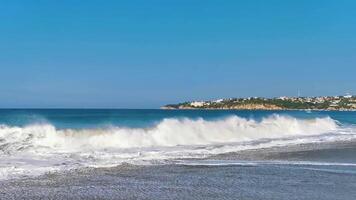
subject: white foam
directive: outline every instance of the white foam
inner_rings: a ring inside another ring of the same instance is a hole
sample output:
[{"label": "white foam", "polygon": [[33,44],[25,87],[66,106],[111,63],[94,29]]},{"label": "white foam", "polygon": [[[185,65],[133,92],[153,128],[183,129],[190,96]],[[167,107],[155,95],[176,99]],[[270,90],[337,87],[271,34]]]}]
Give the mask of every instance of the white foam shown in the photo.
[{"label": "white foam", "polygon": [[[36,170],[40,172],[54,170],[69,169],[84,166],[110,166],[124,162],[139,163],[147,163],[155,160],[185,158],[198,158],[213,154],[223,153],[251,148],[262,148],[271,146],[310,142],[324,140],[333,140],[341,132],[337,122],[330,118],[298,119],[286,116],[273,115],[259,121],[233,116],[228,118],[212,121],[200,119],[195,120],[189,119],[165,119],[152,128],[132,128],[114,127],[102,129],[71,129],[59,130],[51,124],[34,124],[24,127],[18,127],[0,126],[0,176],[6,177],[13,173],[35,173]],[[16,166],[15,170],[10,167]],[[326,135],[332,133],[334,135]]]}]

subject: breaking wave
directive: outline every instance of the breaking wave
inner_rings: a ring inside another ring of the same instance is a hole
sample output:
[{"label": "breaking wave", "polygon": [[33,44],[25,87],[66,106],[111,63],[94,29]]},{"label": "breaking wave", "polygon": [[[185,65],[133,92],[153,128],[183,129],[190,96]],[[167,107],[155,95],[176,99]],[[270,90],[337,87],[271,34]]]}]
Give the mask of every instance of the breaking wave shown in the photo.
[{"label": "breaking wave", "polygon": [[201,119],[194,120],[190,119],[165,119],[153,127],[149,128],[126,128],[114,127],[98,129],[71,129],[57,130],[52,124],[34,124],[24,127],[16,127],[0,126],[0,150],[4,151],[6,149],[8,152],[21,151],[38,148],[42,149],[46,148],[55,150],[84,151],[88,149],[119,148],[165,147],[169,146],[186,145],[205,145],[227,143],[242,142],[262,139],[281,138],[295,136],[317,135],[330,132],[336,130],[338,127],[337,123],[331,118],[299,119],[286,116],[273,115],[260,121],[233,116],[228,118],[214,121],[208,121]]},{"label": "breaking wave", "polygon": [[303,119],[279,115],[272,115],[260,120],[248,119],[235,116],[212,121],[201,119],[183,119],[167,118],[149,128],[135,128],[113,127],[90,129],[58,129],[50,124],[33,124],[22,127],[0,125],[0,179],[11,175],[31,173],[38,174],[49,171],[74,168],[86,166],[94,167],[103,166],[111,166],[126,162],[136,163],[166,159],[199,158],[210,155],[242,150],[248,148],[261,148],[276,145],[283,145],[312,142],[324,135],[333,134],[329,139],[334,139],[335,134],[342,134],[338,122],[328,117],[323,118]]}]

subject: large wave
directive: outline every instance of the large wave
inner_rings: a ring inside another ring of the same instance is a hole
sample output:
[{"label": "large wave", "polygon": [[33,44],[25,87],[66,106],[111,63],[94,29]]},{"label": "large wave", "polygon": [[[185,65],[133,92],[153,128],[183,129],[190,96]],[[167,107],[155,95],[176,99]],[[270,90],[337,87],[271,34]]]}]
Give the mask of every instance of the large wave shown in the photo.
[{"label": "large wave", "polygon": [[114,127],[90,129],[58,129],[50,124],[33,124],[22,127],[0,125],[0,177],[5,177],[11,174],[39,171],[47,171],[55,169],[70,168],[82,166],[110,166],[126,162],[166,159],[173,159],[191,157],[198,157],[241,150],[247,147],[242,144],[248,143],[248,148],[259,148],[269,146],[311,142],[310,137],[317,138],[324,135],[340,133],[340,127],[336,121],[328,117],[323,118],[303,119],[279,115],[272,115],[260,120],[248,119],[235,116],[212,121],[201,119],[178,119],[172,118],[163,120],[151,128],[136,128]]},{"label": "large wave", "polygon": [[149,128],[125,128],[115,127],[95,129],[81,129],[77,130],[73,129],[57,130],[52,124],[34,124],[24,127],[16,127],[0,126],[0,150],[9,152],[14,151],[24,151],[32,148],[44,148],[73,151],[84,151],[88,149],[119,148],[154,147],[166,146],[189,145],[207,145],[217,143],[228,143],[239,142],[270,138],[280,138],[293,136],[314,135],[318,135],[336,130],[339,126],[332,118],[298,119],[286,116],[273,115],[260,121],[242,118],[235,116],[214,121],[208,121],[201,119],[194,120],[190,119],[165,119],[153,127]]}]

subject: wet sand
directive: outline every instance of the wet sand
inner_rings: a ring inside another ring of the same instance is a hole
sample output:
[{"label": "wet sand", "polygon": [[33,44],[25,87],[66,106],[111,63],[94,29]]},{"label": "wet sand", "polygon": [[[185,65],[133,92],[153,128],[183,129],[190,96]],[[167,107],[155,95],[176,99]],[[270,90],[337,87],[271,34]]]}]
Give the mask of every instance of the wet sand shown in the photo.
[{"label": "wet sand", "polygon": [[335,171],[335,169],[330,170],[310,167],[270,165],[266,166],[188,166],[166,165],[164,166],[131,166],[102,169],[92,169],[78,170],[66,173],[50,174],[36,178],[28,178],[20,180],[14,180],[0,183],[0,199],[7,199],[252,199],[321,199],[325,200],[352,199],[356,196],[356,174],[348,172],[342,167]]},{"label": "wet sand", "polygon": [[207,159],[228,160],[263,160],[261,161],[270,160],[293,161],[301,161],[324,162],[333,162],[352,163],[356,163],[356,140],[351,140],[347,141],[330,142],[320,143],[309,143],[294,145],[284,146],[256,149],[246,150],[216,155],[208,157]]},{"label": "wet sand", "polygon": [[[294,200],[298,199],[347,200],[356,199],[356,166],[334,166],[274,164],[261,164],[254,165],[234,165],[210,166],[200,165],[192,166],[177,164],[138,166],[126,164],[110,168],[88,168],[63,172],[51,173],[38,177],[30,177],[0,182],[0,199],[232,199],[255,200],[264,199],[283,200],[287,199]],[[354,159],[355,146],[353,142],[336,144],[321,144],[316,151],[314,144],[280,147],[258,150],[252,150],[215,156],[209,159],[239,160],[243,158],[247,160],[305,160],[318,158],[323,160],[326,155],[332,156],[344,155],[341,160],[346,161],[352,157]]]}]

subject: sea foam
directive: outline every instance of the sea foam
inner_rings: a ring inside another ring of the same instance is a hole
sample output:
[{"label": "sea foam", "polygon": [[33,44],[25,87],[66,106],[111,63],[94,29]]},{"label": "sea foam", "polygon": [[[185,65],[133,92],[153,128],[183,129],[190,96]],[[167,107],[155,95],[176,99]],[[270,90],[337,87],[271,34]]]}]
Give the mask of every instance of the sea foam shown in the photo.
[{"label": "sea foam", "polygon": [[209,121],[201,119],[194,120],[190,119],[165,119],[153,127],[147,128],[132,128],[116,127],[92,129],[69,129],[57,130],[52,124],[34,124],[23,127],[9,127],[4,125],[0,127],[0,144],[9,151],[25,151],[32,148],[44,148],[61,150],[76,151],[91,149],[116,148],[158,147],[184,145],[207,145],[217,143],[228,143],[249,141],[269,138],[280,138],[294,136],[316,135],[334,131],[338,128],[337,124],[332,118],[297,119],[292,117],[276,115],[272,115],[259,121],[233,116],[223,119],[213,121]]},{"label": "sea foam", "polygon": [[337,122],[329,117],[308,119],[302,119],[281,115],[273,115],[259,120],[250,119],[233,116],[216,120],[192,119],[186,118],[182,119],[170,118],[165,119],[150,128],[135,128],[115,127],[84,129],[58,129],[53,125],[40,123],[21,127],[0,125],[0,177],[7,177],[18,174],[40,174],[48,171],[86,167],[98,167],[113,166],[125,162],[137,164],[145,164],[159,160],[193,158],[201,158],[211,155],[253,148],[262,148],[277,145],[285,145],[312,142],[328,139],[328,141],[336,139],[335,135],[343,134]]}]

